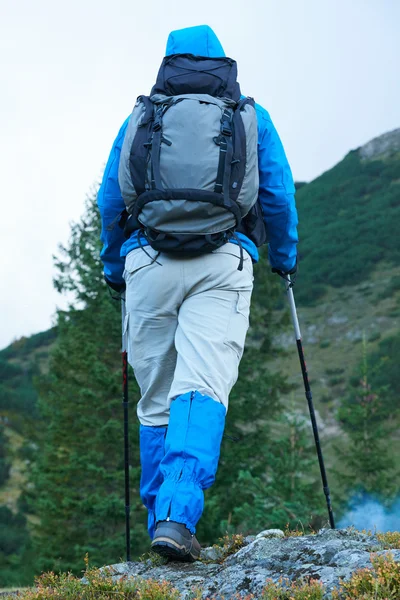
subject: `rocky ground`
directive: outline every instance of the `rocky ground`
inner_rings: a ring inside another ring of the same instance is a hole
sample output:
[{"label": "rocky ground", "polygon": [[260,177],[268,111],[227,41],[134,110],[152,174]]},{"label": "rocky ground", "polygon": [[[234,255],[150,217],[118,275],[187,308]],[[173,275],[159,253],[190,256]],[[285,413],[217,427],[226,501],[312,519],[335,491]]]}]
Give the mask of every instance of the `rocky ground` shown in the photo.
[{"label": "rocky ground", "polygon": [[[268,530],[255,537],[251,536],[245,539],[245,545],[237,552],[224,558],[221,551],[214,547],[202,550],[202,561],[193,564],[171,563],[156,566],[151,559],[142,562],[122,563],[111,566],[115,579],[140,576],[141,578],[170,581],[182,594],[182,599],[189,599],[191,589],[202,588],[204,600],[208,596],[230,598],[239,593],[244,596],[250,592],[254,594],[260,593],[268,578],[276,582],[283,577],[293,580],[314,578],[321,581],[326,589],[326,598],[329,598],[330,592],[339,585],[340,579],[348,579],[355,570],[371,566],[370,556],[372,552],[383,555],[389,553],[383,547],[375,535],[361,533],[350,529],[340,530],[329,530],[325,529],[314,535],[306,535],[299,537],[286,537],[281,530]],[[400,550],[390,550],[396,562],[400,562]]]}]

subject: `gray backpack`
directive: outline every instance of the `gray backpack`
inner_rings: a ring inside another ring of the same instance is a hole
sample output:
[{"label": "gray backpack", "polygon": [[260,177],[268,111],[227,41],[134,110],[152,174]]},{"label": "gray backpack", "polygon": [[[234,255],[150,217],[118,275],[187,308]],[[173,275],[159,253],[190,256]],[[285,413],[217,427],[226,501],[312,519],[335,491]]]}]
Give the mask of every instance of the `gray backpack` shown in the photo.
[{"label": "gray backpack", "polygon": [[228,241],[242,225],[242,221],[257,202],[259,185],[257,143],[258,139],[257,119],[253,99],[241,98],[239,85],[236,80],[237,71],[236,62],[228,58],[208,58],[181,54],[166,57],[161,66],[156,83],[149,97],[140,95],[131,115],[121,152],[119,168],[119,184],[129,215],[125,230],[127,236],[136,230],[143,233],[152,247],[159,251],[198,254],[212,251]]}]

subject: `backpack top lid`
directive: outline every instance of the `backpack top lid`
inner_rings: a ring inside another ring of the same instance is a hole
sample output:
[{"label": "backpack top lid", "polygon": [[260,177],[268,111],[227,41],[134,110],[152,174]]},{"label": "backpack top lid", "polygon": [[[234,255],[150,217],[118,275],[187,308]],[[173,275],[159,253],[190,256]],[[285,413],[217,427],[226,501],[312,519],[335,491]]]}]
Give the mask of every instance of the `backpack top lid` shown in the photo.
[{"label": "backpack top lid", "polygon": [[228,98],[238,102],[241,96],[240,86],[237,81],[237,65],[235,61],[226,57],[211,58],[187,53],[185,54],[176,54],[165,57],[159,70],[156,83],[151,92],[151,96],[158,94],[173,96],[184,94],[208,94],[214,97]]},{"label": "backpack top lid", "polygon": [[172,31],[169,35],[166,48],[166,54],[157,77],[157,81],[150,95],[160,94],[169,96],[192,93],[206,93],[213,96],[231,98],[237,102],[240,98],[240,88],[236,82],[237,68],[235,61],[225,58],[225,52],[215,32],[206,24]]}]

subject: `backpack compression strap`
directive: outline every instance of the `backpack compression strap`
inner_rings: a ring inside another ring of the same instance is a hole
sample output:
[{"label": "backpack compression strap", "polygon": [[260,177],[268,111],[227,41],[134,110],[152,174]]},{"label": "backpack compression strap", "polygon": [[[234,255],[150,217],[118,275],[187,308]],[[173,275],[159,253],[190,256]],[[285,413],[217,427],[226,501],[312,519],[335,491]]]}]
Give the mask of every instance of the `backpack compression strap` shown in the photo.
[{"label": "backpack compression strap", "polygon": [[170,146],[172,143],[163,136],[162,127],[162,118],[166,111],[172,106],[172,102],[168,102],[161,105],[157,108],[153,125],[153,133],[151,143],[151,188],[154,189],[163,190],[161,178],[160,156],[161,148],[161,143],[165,143]]},{"label": "backpack compression strap", "polygon": [[[224,109],[221,120],[221,124],[220,135],[214,139],[215,143],[220,146],[220,151],[217,175],[214,191],[218,193],[223,193],[225,185],[227,166],[229,167],[232,157],[233,152],[232,139],[231,114],[230,110]],[[228,154],[230,155],[230,161]]]},{"label": "backpack compression strap", "polygon": [[144,104],[145,108],[143,119],[139,125],[130,151],[129,164],[131,178],[134,183],[138,196],[146,190],[147,168],[147,164],[151,135],[152,127],[154,119],[154,106],[149,97],[141,95],[138,99]]}]

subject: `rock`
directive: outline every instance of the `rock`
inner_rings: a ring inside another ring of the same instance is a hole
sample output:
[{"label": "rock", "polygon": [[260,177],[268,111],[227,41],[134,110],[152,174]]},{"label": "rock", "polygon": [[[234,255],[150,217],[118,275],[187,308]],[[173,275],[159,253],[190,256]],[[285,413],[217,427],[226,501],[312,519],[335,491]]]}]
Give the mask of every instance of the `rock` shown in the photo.
[{"label": "rock", "polygon": [[253,542],[256,538],[257,537],[253,535],[249,535],[245,537],[243,541],[244,541],[244,545],[247,545]]},{"label": "rock", "polygon": [[[244,597],[252,592],[258,598],[268,577],[277,583],[281,577],[293,580],[312,577],[321,581],[325,587],[326,592],[324,597],[328,599],[333,589],[338,586],[341,578],[348,579],[355,570],[371,566],[371,550],[385,556],[390,551],[382,550],[382,546],[375,535],[360,533],[353,529],[339,530],[323,529],[316,534],[297,537],[284,537],[282,530],[266,530],[245,539],[246,545],[222,561],[217,548],[207,548],[201,551],[207,562],[185,563],[170,563],[160,566],[155,566],[149,561],[138,563],[133,562],[117,564],[111,567],[114,579],[134,577],[169,581],[182,593],[181,600],[189,600],[193,588],[197,587],[202,589],[203,599],[210,598],[217,600]],[[391,550],[394,560],[400,563],[400,550]]]},{"label": "rock", "polygon": [[201,560],[204,561],[217,561],[222,559],[224,555],[223,549],[221,547],[215,546],[211,546],[213,547],[208,547],[201,550]]},{"label": "rock", "polygon": [[344,324],[348,322],[348,317],[344,315],[332,315],[331,317],[326,320],[328,321],[326,321],[328,325],[339,325]]},{"label": "rock", "polygon": [[257,535],[255,539],[264,538],[284,538],[285,536],[284,532],[282,530],[278,529],[270,529],[262,531],[258,534]]},{"label": "rock", "polygon": [[373,159],[378,157],[382,158],[400,151],[400,128],[379,136],[373,139],[359,149],[360,157],[366,159]]}]

